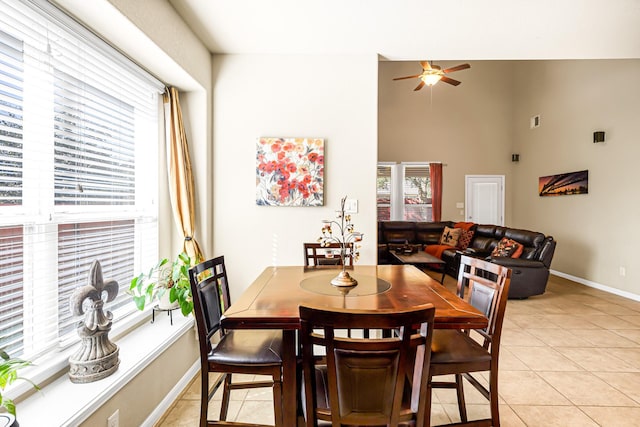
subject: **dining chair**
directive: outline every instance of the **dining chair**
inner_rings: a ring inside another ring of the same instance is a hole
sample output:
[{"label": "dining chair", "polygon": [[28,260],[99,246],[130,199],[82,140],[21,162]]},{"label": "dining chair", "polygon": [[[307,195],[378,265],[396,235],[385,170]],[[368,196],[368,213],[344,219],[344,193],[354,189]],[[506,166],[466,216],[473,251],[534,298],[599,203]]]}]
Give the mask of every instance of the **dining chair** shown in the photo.
[{"label": "dining chair", "polygon": [[[329,309],[300,305],[300,309],[303,375],[302,398],[307,427],[317,426],[319,421],[329,422],[334,426],[397,426],[401,423],[410,423],[418,427],[429,426],[431,405],[428,383],[429,362],[435,310],[432,304],[425,304],[406,310],[365,310]],[[337,336],[334,332],[338,329],[373,327],[379,329],[398,329],[398,335],[386,338],[350,338]]]},{"label": "dining chair", "polygon": [[[309,267],[318,268],[339,266],[342,265],[341,259],[339,253],[341,246],[337,243],[332,243],[327,246],[323,246],[319,243],[303,243],[305,267]],[[353,258],[351,255],[353,252],[353,244],[349,243],[346,248],[347,254],[345,258],[345,264],[348,266],[353,266]]]},{"label": "dining chair", "polygon": [[[226,270],[223,255],[197,264],[189,270],[190,284],[194,306],[194,311],[198,334],[201,365],[201,390],[200,427],[213,426],[248,425],[244,423],[226,422],[231,390],[264,387],[272,387],[273,393],[275,427],[283,426],[282,415],[282,330],[225,330],[221,325],[221,316],[230,304],[230,296]],[[219,421],[208,420],[208,403],[221,384],[223,384],[223,394]],[[265,375],[271,377],[271,381],[232,382],[233,374]],[[208,373],[220,373],[210,390]]]},{"label": "dining chair", "polygon": [[[469,382],[486,398],[490,401],[491,419],[477,420],[477,425],[489,425],[499,427],[498,390],[498,367],[500,340],[511,275],[511,269],[480,259],[462,256],[458,275],[457,292],[462,299],[468,286],[467,298],[470,304],[486,315],[488,319],[488,327],[481,330],[451,330],[441,329],[435,330],[431,350],[430,377],[442,375],[454,375],[456,381],[435,381],[430,378],[431,388],[452,388],[456,389],[461,422],[466,423],[467,419],[463,385],[463,377]],[[472,373],[489,371],[489,388],[485,387]]]}]

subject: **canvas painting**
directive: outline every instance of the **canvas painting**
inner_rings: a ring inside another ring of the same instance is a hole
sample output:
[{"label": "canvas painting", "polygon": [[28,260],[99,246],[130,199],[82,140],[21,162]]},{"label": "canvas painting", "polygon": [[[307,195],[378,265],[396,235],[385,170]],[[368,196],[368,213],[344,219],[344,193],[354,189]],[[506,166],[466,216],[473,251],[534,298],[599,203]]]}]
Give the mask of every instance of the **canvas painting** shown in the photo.
[{"label": "canvas painting", "polygon": [[582,170],[584,171],[573,172],[541,177],[539,179],[539,196],[556,196],[563,195],[588,194],[588,170]]},{"label": "canvas painting", "polygon": [[324,168],[324,140],[320,138],[270,138],[264,137],[258,139],[256,157],[256,204],[263,206],[296,206],[301,207],[322,206],[324,202],[323,180]]}]

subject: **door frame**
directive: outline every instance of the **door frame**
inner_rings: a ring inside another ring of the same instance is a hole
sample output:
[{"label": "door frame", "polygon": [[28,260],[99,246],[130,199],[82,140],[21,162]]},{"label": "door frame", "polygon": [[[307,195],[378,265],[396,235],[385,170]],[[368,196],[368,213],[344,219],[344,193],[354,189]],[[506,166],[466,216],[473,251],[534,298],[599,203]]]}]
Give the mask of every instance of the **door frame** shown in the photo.
[{"label": "door frame", "polygon": [[470,204],[469,202],[471,198],[470,193],[471,184],[474,180],[478,180],[480,179],[485,180],[489,179],[494,181],[499,184],[500,193],[497,198],[499,205],[498,210],[500,217],[497,225],[504,226],[505,219],[505,175],[465,175],[465,221],[474,221],[469,219],[470,211]]}]

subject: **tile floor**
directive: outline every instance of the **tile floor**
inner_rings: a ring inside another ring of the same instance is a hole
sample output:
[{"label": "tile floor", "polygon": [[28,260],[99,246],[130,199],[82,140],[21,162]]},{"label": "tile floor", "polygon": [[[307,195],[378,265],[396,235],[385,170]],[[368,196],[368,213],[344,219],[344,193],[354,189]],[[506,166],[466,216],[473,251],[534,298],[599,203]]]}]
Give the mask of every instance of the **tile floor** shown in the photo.
[{"label": "tile floor", "polygon": [[[522,300],[508,300],[501,348],[499,386],[501,425],[507,427],[536,426],[580,427],[599,426],[623,427],[640,425],[640,303],[581,285],[552,275],[544,295]],[[270,389],[236,391],[231,403],[229,419],[250,422],[273,423],[273,414]],[[193,426],[198,425],[199,381],[197,377],[159,422],[156,427]],[[432,413],[432,426],[459,421],[454,390],[434,390]],[[485,399],[468,384],[465,390],[469,419],[488,416],[489,409]],[[211,404],[210,414],[218,414],[220,399],[215,397]],[[447,276],[445,286],[455,289],[455,280]]]}]

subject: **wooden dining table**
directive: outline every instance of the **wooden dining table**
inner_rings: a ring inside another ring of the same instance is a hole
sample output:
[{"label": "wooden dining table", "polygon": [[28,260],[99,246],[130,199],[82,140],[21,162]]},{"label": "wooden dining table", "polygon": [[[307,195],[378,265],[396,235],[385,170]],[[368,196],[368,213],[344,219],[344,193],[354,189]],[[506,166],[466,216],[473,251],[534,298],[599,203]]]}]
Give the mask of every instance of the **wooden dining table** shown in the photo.
[{"label": "wooden dining table", "polygon": [[267,267],[232,305],[224,313],[222,324],[224,328],[265,329],[283,329],[283,402],[284,425],[295,426],[297,421],[297,381],[296,374],[297,358],[296,331],[300,328],[299,309],[300,304],[329,308],[400,310],[427,303],[433,304],[435,308],[435,328],[448,329],[480,329],[487,326],[489,320],[475,308],[413,265],[373,265],[369,266],[356,266],[347,270],[359,283],[352,288],[340,288],[329,284],[341,269],[333,268],[310,268],[301,266]]}]

